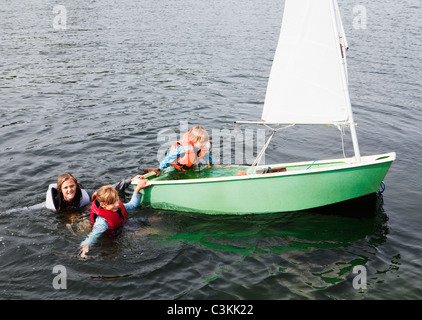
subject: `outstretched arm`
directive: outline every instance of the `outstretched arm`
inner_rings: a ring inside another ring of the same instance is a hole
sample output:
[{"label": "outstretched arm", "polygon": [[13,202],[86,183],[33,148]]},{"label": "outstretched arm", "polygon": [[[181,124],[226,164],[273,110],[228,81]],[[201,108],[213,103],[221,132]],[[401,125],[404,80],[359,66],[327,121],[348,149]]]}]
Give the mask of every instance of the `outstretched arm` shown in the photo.
[{"label": "outstretched arm", "polygon": [[135,179],[142,179],[143,176],[139,174],[134,177],[129,177],[125,178],[118,182],[113,184],[112,187],[118,191],[121,191],[126,189],[127,187],[131,185],[131,181],[132,181]]},{"label": "outstretched arm", "polygon": [[93,245],[97,240],[108,228],[108,223],[103,217],[97,216],[97,217],[92,230],[85,240],[80,244],[81,248],[81,257],[85,258],[89,250],[89,247]]},{"label": "outstretched arm", "polygon": [[145,179],[139,179],[136,186],[131,199],[129,203],[124,204],[125,208],[128,210],[132,209],[138,206],[140,206],[139,205],[141,201],[142,195],[143,194],[139,193],[141,189],[143,189],[149,186],[150,184],[149,180]]},{"label": "outstretched arm", "polygon": [[171,152],[168,152],[165,158],[160,163],[159,169],[163,170],[168,167],[173,163],[175,162],[178,157],[178,156],[182,156],[183,153],[184,155],[184,150],[182,146],[180,144],[178,147]]}]

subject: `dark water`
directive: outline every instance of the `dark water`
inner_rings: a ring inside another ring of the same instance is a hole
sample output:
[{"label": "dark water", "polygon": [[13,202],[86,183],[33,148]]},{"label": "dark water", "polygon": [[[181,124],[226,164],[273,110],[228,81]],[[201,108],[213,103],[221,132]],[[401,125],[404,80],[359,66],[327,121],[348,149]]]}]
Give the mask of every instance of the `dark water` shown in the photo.
[{"label": "dark water", "polygon": [[[57,215],[44,209],[24,209],[44,201],[46,188],[63,172],[71,171],[86,188],[94,188],[138,173],[142,167],[156,166],[170,138],[163,130],[178,134],[181,127],[201,124],[211,131],[232,130],[232,120],[259,120],[282,17],[283,1],[222,0],[212,1],[116,1],[107,0],[66,2],[66,30],[54,25],[56,1],[26,0],[2,1],[0,12],[0,196],[0,299],[389,299],[420,299],[422,295],[421,265],[421,171],[418,163],[422,156],[421,141],[421,3],[417,0],[376,2],[340,0],[339,4],[349,44],[349,81],[362,155],[395,151],[398,155],[386,178],[382,204],[368,216],[305,212],[256,216],[213,216],[153,210],[141,207],[130,212],[131,219],[120,235],[114,238],[105,237],[91,249],[88,260],[78,258],[78,245],[90,231],[86,224],[89,208],[71,215]],[[266,163],[342,156],[341,140],[337,128],[291,128],[275,136],[265,156]],[[54,289],[54,266],[64,266],[67,275],[66,289]],[[359,274],[353,269],[361,265],[366,273],[366,288],[354,288],[354,282]],[[357,4],[366,8],[366,21],[358,20]],[[222,150],[215,161],[236,163],[234,156],[227,161]],[[141,224],[142,217],[150,217],[152,227],[147,228]],[[353,155],[349,139],[346,135],[346,156]],[[253,140],[256,145],[259,130],[252,126]],[[129,200],[131,189],[122,195]]]}]

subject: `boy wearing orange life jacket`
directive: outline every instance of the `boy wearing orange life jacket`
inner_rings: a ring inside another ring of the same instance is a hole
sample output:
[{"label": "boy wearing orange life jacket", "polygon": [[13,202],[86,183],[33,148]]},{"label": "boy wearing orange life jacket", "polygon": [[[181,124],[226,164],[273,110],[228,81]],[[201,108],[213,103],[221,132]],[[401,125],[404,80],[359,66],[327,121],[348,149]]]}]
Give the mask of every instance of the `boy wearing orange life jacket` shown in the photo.
[{"label": "boy wearing orange life jacket", "polygon": [[207,131],[201,126],[195,126],[182,136],[182,138],[174,143],[168,152],[164,160],[160,164],[160,170],[162,170],[170,166],[170,165],[180,171],[186,171],[195,164],[202,158],[206,159],[208,166],[213,165],[210,153],[210,141]]}]

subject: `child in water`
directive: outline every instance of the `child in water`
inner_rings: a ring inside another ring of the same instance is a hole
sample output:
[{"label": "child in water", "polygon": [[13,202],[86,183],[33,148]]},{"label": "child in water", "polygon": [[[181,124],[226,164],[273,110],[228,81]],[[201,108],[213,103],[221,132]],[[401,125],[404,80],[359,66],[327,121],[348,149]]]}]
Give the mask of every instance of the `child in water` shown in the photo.
[{"label": "child in water", "polygon": [[122,226],[127,221],[127,211],[140,205],[142,194],[138,191],[149,186],[149,181],[146,179],[139,179],[138,183],[136,187],[129,203],[123,204],[119,197],[117,190],[110,185],[103,186],[94,193],[92,197],[93,202],[92,202],[90,215],[93,228],[91,232],[81,244],[81,257],[85,258],[90,246],[95,243],[98,238],[106,231],[116,229]]}]

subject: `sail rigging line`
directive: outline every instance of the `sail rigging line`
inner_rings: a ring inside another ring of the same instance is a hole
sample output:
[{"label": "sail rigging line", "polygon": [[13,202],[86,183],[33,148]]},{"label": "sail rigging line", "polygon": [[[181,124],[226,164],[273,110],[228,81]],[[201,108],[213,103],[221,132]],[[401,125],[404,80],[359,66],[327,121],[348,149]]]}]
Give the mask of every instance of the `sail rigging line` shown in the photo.
[{"label": "sail rigging line", "polygon": [[342,147],[343,157],[346,158],[345,152],[344,139],[345,133],[344,126],[338,126],[338,128],[340,131],[341,139],[341,143]]},{"label": "sail rigging line", "polygon": [[273,131],[265,144],[261,150],[252,164],[250,170],[254,167],[258,165],[262,158],[272,138],[275,134],[278,131],[286,129],[290,127],[295,126],[295,124],[286,125],[286,126],[275,129],[264,123],[262,124],[271,130]]}]

